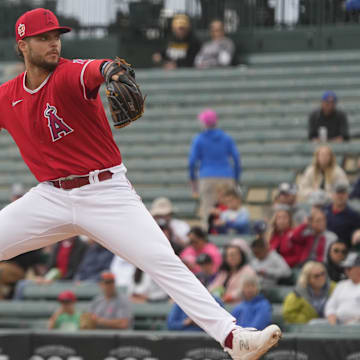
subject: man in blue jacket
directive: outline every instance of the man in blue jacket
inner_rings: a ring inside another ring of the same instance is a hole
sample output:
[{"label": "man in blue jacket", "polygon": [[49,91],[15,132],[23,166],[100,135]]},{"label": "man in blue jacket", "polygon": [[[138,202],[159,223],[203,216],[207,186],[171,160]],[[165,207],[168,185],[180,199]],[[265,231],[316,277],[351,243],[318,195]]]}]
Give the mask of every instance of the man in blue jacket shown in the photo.
[{"label": "man in blue jacket", "polygon": [[241,172],[241,167],[240,156],[235,143],[231,136],[216,127],[218,118],[217,113],[213,110],[207,109],[199,114],[198,118],[204,127],[204,130],[193,139],[189,155],[189,174],[192,187],[193,196],[197,198],[199,190],[201,205],[201,215],[204,228],[207,228],[207,223],[211,208],[216,204],[215,188],[220,184],[226,184],[234,188],[240,178]]},{"label": "man in blue jacket", "polygon": [[267,299],[263,295],[259,294],[260,288],[258,277],[253,275],[244,278],[243,289],[242,291],[244,300],[236,306],[233,309],[231,313],[236,319],[236,324],[245,327],[253,327],[259,329],[263,329],[270,324],[272,315],[272,310],[271,305]]},{"label": "man in blue jacket", "polygon": [[334,232],[338,236],[340,240],[344,242],[349,249],[351,246],[351,237],[355,230],[360,229],[360,215],[348,205],[349,192],[349,188],[347,184],[343,183],[337,183],[334,187],[333,195],[332,196],[333,200],[332,204],[328,205],[325,210],[327,219],[327,230]]}]

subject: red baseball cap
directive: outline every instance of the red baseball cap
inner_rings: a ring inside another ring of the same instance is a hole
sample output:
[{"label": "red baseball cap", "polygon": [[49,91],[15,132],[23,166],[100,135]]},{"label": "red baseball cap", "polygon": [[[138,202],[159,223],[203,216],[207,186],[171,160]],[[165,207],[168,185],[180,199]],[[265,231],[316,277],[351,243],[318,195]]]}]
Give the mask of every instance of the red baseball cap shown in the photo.
[{"label": "red baseball cap", "polygon": [[36,9],[32,10],[25,13],[19,17],[15,25],[16,42],[30,36],[34,36],[50,31],[55,30],[59,30],[63,33],[70,32],[72,29],[66,26],[60,26],[57,18],[54,13],[47,9],[41,8]]},{"label": "red baseball cap", "polygon": [[76,297],[74,293],[71,291],[68,290],[61,292],[58,297],[58,301],[63,302],[74,302],[76,301]]}]

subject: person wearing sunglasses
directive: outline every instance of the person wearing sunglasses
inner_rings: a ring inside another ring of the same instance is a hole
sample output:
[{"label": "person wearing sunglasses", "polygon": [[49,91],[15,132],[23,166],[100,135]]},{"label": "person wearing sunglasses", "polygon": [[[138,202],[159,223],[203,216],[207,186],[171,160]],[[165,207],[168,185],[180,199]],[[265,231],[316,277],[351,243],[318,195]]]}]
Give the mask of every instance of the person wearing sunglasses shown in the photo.
[{"label": "person wearing sunglasses", "polygon": [[330,245],[327,256],[327,260],[326,265],[329,277],[332,281],[337,282],[346,278],[343,267],[342,268],[341,264],[345,259],[348,252],[347,246],[344,242],[337,240]]},{"label": "person wearing sunglasses", "polygon": [[342,324],[351,325],[360,324],[360,309],[359,305],[360,301],[360,254],[356,252],[350,252],[342,264],[348,279],[339,282],[334,292],[331,296],[325,308],[325,315],[328,321],[331,325]]},{"label": "person wearing sunglasses", "polygon": [[312,261],[308,261],[303,267],[299,275],[296,287],[292,292],[288,294],[284,301],[283,308],[283,315],[284,319],[287,323],[298,324],[305,324],[320,318],[324,318],[324,308],[329,297],[335,288],[336,284],[329,279],[326,269],[323,263]]}]

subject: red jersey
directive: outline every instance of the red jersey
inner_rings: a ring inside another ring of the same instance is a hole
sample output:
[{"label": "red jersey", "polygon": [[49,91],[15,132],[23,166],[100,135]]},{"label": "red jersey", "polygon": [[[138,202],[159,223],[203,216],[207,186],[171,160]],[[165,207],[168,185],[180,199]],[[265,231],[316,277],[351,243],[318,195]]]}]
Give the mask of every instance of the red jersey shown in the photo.
[{"label": "red jersey", "polygon": [[87,67],[93,60],[69,60],[60,58],[59,64],[37,89],[33,90],[28,89],[25,84],[26,72],[0,86],[0,105],[1,109],[0,128],[6,129],[11,135],[16,143],[25,162],[39,182],[57,179],[71,175],[84,175],[93,170],[109,168],[121,164],[121,157],[120,152],[115,142],[98,92],[99,86],[92,89],[87,88],[84,75]]}]

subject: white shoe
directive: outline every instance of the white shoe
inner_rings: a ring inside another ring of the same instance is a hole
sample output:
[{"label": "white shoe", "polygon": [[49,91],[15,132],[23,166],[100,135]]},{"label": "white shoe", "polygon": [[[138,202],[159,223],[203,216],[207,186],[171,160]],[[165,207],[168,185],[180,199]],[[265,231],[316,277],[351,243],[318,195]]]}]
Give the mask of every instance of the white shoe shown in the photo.
[{"label": "white shoe", "polygon": [[277,344],[280,339],[282,335],[280,328],[276,325],[271,325],[264,329],[265,330],[260,331],[238,327],[235,328],[232,333],[233,335],[233,349],[225,348],[225,349],[230,355],[233,360],[257,360],[264,354],[272,347]]}]

